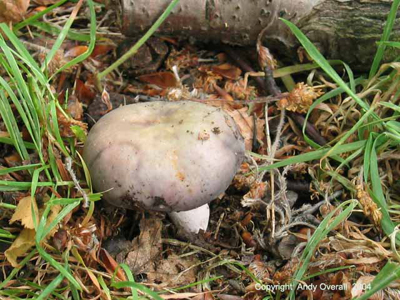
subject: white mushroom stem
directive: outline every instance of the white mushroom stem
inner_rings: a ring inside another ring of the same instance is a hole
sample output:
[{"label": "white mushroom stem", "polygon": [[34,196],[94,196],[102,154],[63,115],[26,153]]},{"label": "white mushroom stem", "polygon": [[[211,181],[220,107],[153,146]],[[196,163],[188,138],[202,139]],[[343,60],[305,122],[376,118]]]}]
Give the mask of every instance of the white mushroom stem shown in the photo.
[{"label": "white mushroom stem", "polygon": [[208,226],[210,211],[208,204],[206,204],[192,210],[177,212],[172,212],[168,214],[173,222],[178,228],[190,233],[194,233],[197,234],[200,230],[206,231]]}]

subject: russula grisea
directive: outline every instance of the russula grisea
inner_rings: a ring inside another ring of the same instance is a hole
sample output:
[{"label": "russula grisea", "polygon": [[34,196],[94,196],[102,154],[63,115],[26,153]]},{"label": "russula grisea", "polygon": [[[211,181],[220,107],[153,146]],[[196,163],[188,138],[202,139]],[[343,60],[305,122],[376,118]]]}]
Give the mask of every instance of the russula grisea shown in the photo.
[{"label": "russula grisea", "polygon": [[[85,146],[83,155],[90,172],[94,189],[98,191],[106,191],[103,196],[105,200],[113,205],[130,209],[139,206],[149,210],[175,212],[171,217],[176,224],[186,224],[188,217],[192,218],[190,210],[197,216],[199,211],[209,214],[208,209],[194,210],[212,201],[225,191],[230,184],[244,158],[245,148],[243,139],[233,119],[221,109],[196,102],[188,101],[171,102],[159,101],[155,102],[135,104],[120,107],[102,117],[90,131]],[[194,225],[198,229],[187,228],[188,231],[195,232],[200,228],[205,229],[203,220],[201,225]],[[182,210],[185,219],[181,222],[177,219]]]}]

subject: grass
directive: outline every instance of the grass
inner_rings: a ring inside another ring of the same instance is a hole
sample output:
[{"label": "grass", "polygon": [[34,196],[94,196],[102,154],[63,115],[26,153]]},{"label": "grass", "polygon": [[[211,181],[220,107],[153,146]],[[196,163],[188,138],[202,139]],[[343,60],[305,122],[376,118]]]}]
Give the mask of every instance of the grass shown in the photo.
[{"label": "grass", "polygon": [[[366,99],[360,98],[355,92],[355,85],[352,73],[349,73],[350,68],[345,65],[350,77],[350,86],[346,84],[302,32],[293,24],[286,20],[282,20],[292,31],[310,56],[338,85],[344,91],[362,108],[362,116],[353,128],[343,134],[333,147],[323,150],[318,150],[302,157],[297,156],[297,162],[304,162],[313,154],[324,154],[320,159],[325,159],[332,155],[336,155],[338,150],[359,142],[360,148],[353,150],[359,150],[358,155],[364,154],[364,170],[363,175],[366,184],[370,183],[371,187],[369,194],[378,206],[383,215],[381,223],[382,228],[388,236],[394,235],[394,252],[400,241],[396,235],[394,222],[392,222],[388,209],[388,199],[386,199],[378,166],[378,154],[398,147],[400,140],[400,123],[393,120],[385,121],[385,115],[380,116],[375,110],[379,105],[392,109],[396,119],[400,106],[393,104],[398,98],[398,93],[391,103],[379,102],[368,103]],[[389,99],[389,95],[399,86],[395,76],[398,72],[398,67],[396,63],[392,64],[393,70],[387,75],[382,75],[391,65],[383,65],[378,69],[384,53],[384,48],[390,36],[400,1],[393,2],[379,46],[370,70],[369,79],[360,94],[367,91],[372,84],[379,80],[384,81],[388,78],[392,78],[386,91],[382,90],[383,95],[379,98]],[[393,281],[400,279],[400,265],[389,261],[372,282],[371,289],[366,291],[359,299],[367,299],[377,291],[385,288]],[[294,284],[301,280],[306,270],[310,258],[313,254],[316,246],[325,236],[322,232],[327,224],[323,224],[332,215],[325,218],[309,241],[301,259],[301,268],[297,270],[294,280]],[[360,138],[368,135],[367,140],[363,139],[351,144],[345,144],[346,140],[357,131]],[[348,216],[357,203],[352,202],[334,221]],[[307,114],[307,119],[315,106],[323,101],[321,99],[312,106]],[[294,290],[289,296],[294,300]],[[333,227],[329,226],[326,235]],[[305,126],[302,132],[305,136]],[[268,167],[273,168],[274,164]],[[388,44],[394,46],[397,44]]]},{"label": "grass", "polygon": [[[64,4],[63,0],[18,24],[11,30],[4,24],[0,24],[5,36],[0,36],[0,65],[6,70],[8,78],[0,78],[0,114],[10,137],[1,137],[0,142],[12,145],[25,165],[0,169],[0,176],[24,171],[26,181],[16,181],[0,180],[0,191],[5,192],[23,191],[30,194],[32,215],[35,233],[34,246],[0,284],[0,295],[18,298],[43,299],[47,298],[66,299],[62,294],[63,289],[70,288],[73,299],[80,299],[80,293],[85,288],[80,280],[75,276],[72,262],[78,262],[107,299],[112,299],[112,289],[130,289],[132,299],[140,299],[144,294],[154,299],[161,299],[162,293],[157,293],[134,280],[134,275],[124,263],[120,265],[127,279],[123,282],[114,275],[111,279],[94,272],[89,268],[75,248],[67,250],[62,254],[49,250],[46,243],[56,227],[79,206],[89,199],[83,225],[87,224],[93,213],[95,203],[102,195],[93,193],[88,170],[76,149],[85,139],[83,128],[73,124],[74,137],[63,137],[60,128],[59,113],[69,120],[69,116],[65,111],[51,88],[51,82],[57,74],[87,59],[93,51],[96,41],[96,26],[95,5],[91,0],[87,1],[90,12],[90,22],[89,35],[71,30],[78,7],[61,30],[46,23],[38,21],[41,16]],[[362,159],[363,163],[359,178],[382,214],[380,225],[391,243],[394,253],[398,247],[397,228],[390,207],[394,207],[387,189],[380,177],[379,160],[381,155],[397,150],[400,142],[400,124],[397,120],[400,114],[400,106],[396,104],[400,95],[398,74],[400,66],[397,62],[381,65],[385,47],[400,47],[399,43],[389,41],[400,0],[394,0],[368,79],[355,78],[350,67],[343,63],[349,82],[344,81],[301,31],[289,21],[281,20],[290,28],[315,62],[302,66],[295,70],[283,68],[275,73],[286,76],[294,72],[314,69],[317,65],[339,86],[315,101],[306,115],[307,120],[318,105],[344,93],[348,95],[348,108],[359,107],[362,114],[352,128],[346,128],[346,113],[339,136],[323,148],[312,141],[303,130],[304,139],[315,150],[259,168],[259,172],[317,160],[326,165],[331,170],[323,170],[321,174],[339,182],[355,196],[356,184],[338,173],[356,159]],[[359,204],[355,199],[341,203],[325,217],[310,238],[300,258],[300,263],[294,274],[291,284],[295,287],[299,282],[311,278],[308,273],[309,264],[320,243],[351,215]],[[33,258],[49,265],[59,272],[52,282],[42,286],[26,281],[31,290],[14,290],[8,287],[21,269],[25,267]],[[40,66],[17,37],[21,29],[29,25],[59,36]],[[90,43],[86,51],[48,75],[48,66],[66,38]],[[367,299],[375,292],[385,288],[392,282],[400,279],[400,265],[393,261],[388,261],[372,282],[370,290],[357,299]],[[178,2],[174,0],[159,20],[122,60],[96,76],[99,81],[131,55],[148,39]],[[248,269],[236,261],[221,258],[210,269],[226,265],[237,274],[246,273],[254,282],[261,283]],[[82,170],[85,180],[75,180],[64,176],[60,164],[64,164],[62,157],[71,159],[74,169]],[[44,188],[50,191],[42,209],[38,214],[35,210],[39,190]],[[9,243],[16,239],[16,235],[5,229],[0,229],[0,239]],[[222,278],[211,276],[207,278],[180,289],[216,281]],[[2,202],[0,207],[14,212],[18,207]],[[28,133],[31,141],[27,142],[22,136],[22,126]],[[289,294],[289,299],[295,299],[295,288]],[[37,163],[32,160],[33,152],[37,157]],[[375,95],[372,101],[366,95]],[[337,168],[332,161],[341,163]],[[69,287],[62,284],[67,280]],[[259,158],[269,158],[254,154]]]},{"label": "grass", "polygon": [[[79,156],[70,149],[61,135],[57,115],[57,111],[69,118],[62,108],[56,96],[51,89],[51,78],[46,75],[48,64],[54,57],[68,33],[74,18],[73,13],[61,31],[57,40],[49,52],[41,67],[36,62],[16,36],[5,24],[0,24],[1,29],[13,47],[7,45],[4,37],[0,35],[0,46],[2,50],[0,57],[1,66],[7,71],[8,81],[0,77],[0,113],[10,137],[7,142],[13,145],[21,158],[29,164],[1,170],[2,174],[26,170],[30,175],[31,180],[26,182],[0,180],[0,191],[30,191],[33,205],[38,194],[38,188],[47,187],[54,191],[67,188],[67,194],[71,194],[71,189],[76,188],[76,182],[62,180],[57,162],[60,158],[59,151],[66,157],[72,157],[76,166],[81,164]],[[34,256],[38,255],[56,269],[60,274],[49,284],[44,288],[32,285],[32,289],[28,296],[38,296],[37,299],[44,299],[49,295],[57,297],[56,289],[65,277],[76,290],[82,290],[81,286],[69,269],[67,256],[65,263],[60,263],[43,247],[50,234],[60,221],[83,201],[83,197],[69,198],[60,198],[57,192],[51,194],[40,216],[33,212],[35,236],[35,249],[22,260],[19,264],[1,284],[1,294],[6,295],[10,292],[6,287],[22,267]],[[57,70],[55,74],[72,66],[86,59],[93,50],[96,39],[96,22],[93,2],[88,0],[88,6],[91,13],[90,40],[88,50]],[[23,140],[20,129],[21,125],[29,132],[32,143],[27,143]],[[14,30],[18,30],[34,21],[39,16],[35,16],[17,25]],[[60,205],[64,205],[57,215],[51,220],[49,216],[54,208]],[[39,163],[30,163],[32,150],[38,157]],[[41,13],[45,13],[66,2],[62,1]],[[88,196],[93,200],[99,199],[99,195],[91,194]],[[20,290],[18,297],[22,296],[25,292]],[[34,290],[38,290],[40,295],[35,294]],[[79,142],[75,138],[73,143]],[[45,180],[39,178],[44,175]]]},{"label": "grass", "polygon": [[[82,282],[77,280],[70,266],[72,257],[77,258],[90,276],[102,289],[107,298],[111,299],[109,287],[120,289],[130,286],[133,299],[139,299],[138,290],[154,299],[162,299],[159,295],[141,284],[135,283],[132,273],[126,265],[121,265],[129,281],[122,282],[114,278],[111,284],[101,276],[96,277],[86,265],[75,248],[62,254],[62,262],[44,247],[48,238],[54,234],[54,230],[64,218],[85,201],[85,197],[60,197],[60,193],[70,195],[73,189],[80,188],[79,183],[73,180],[67,181],[62,179],[60,167],[57,163],[61,158],[59,152],[67,159],[72,159],[74,167],[83,168],[87,180],[80,183],[87,188],[81,192],[91,200],[86,219],[90,218],[94,208],[94,202],[100,199],[102,195],[91,193],[90,176],[80,155],[74,149],[85,137],[83,128],[75,125],[71,126],[76,136],[71,139],[62,136],[57,113],[61,113],[68,121],[69,117],[51,89],[51,81],[59,73],[87,59],[93,51],[96,41],[96,25],[95,4],[91,0],[87,1],[90,12],[90,35],[83,35],[70,29],[82,2],[80,0],[61,30],[46,23],[37,21],[40,17],[67,2],[62,0],[16,25],[13,32],[4,24],[0,24],[0,28],[13,46],[8,45],[4,37],[0,35],[0,46],[2,50],[0,57],[0,64],[7,71],[8,79],[0,78],[0,114],[10,137],[2,137],[0,141],[13,146],[23,161],[31,162],[31,152],[37,155],[40,162],[0,170],[0,175],[23,171],[29,172],[30,181],[16,181],[0,180],[0,192],[30,191],[32,202],[32,216],[35,230],[34,249],[23,258],[0,285],[0,295],[20,298],[45,299],[49,297],[59,299],[67,299],[59,292],[59,287],[65,279],[69,282],[69,287],[73,299],[80,299],[79,293],[83,290]],[[42,286],[26,281],[26,285],[30,286],[30,290],[14,290],[7,287],[19,272],[34,256],[50,264],[59,273],[49,284]],[[17,35],[22,28],[29,25],[59,36],[45,58],[40,67],[20,41]],[[61,66],[52,74],[48,74],[48,66],[67,37],[80,41],[89,41],[89,46],[85,52]],[[49,187],[53,192],[44,205],[44,208],[39,215],[33,208],[37,202],[38,188]],[[153,33],[179,1],[175,0],[152,29]],[[16,236],[1,228],[0,237],[10,243]],[[22,137],[20,127],[26,127],[32,142],[26,142]],[[2,203],[3,208],[15,210],[17,206]],[[54,208],[60,206],[56,216],[50,217]],[[141,40],[142,45],[148,38],[151,33]],[[45,176],[45,180],[39,178]],[[17,108],[15,113],[13,107]]]}]

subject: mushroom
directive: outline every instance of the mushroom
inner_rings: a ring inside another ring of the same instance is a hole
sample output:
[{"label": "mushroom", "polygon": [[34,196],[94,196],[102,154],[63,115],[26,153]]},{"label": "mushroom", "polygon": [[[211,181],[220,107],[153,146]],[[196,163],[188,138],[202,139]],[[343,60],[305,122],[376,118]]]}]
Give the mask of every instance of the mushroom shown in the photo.
[{"label": "mushroom", "polygon": [[[157,101],[155,102],[134,104],[120,107],[102,117],[90,131],[85,146],[83,156],[90,172],[94,189],[98,191],[106,191],[103,196],[105,200],[115,206],[133,209],[138,205],[146,209],[158,211],[175,212],[171,217],[175,223],[187,223],[187,221],[177,221],[180,211],[190,211],[205,205],[215,199],[227,189],[243,160],[245,151],[244,141],[233,119],[221,109],[196,102],[188,101],[171,102]],[[194,232],[200,228],[205,229],[203,220],[202,225],[188,231]],[[202,214],[209,214],[209,209],[202,208]],[[188,212],[182,214],[187,218]]]}]

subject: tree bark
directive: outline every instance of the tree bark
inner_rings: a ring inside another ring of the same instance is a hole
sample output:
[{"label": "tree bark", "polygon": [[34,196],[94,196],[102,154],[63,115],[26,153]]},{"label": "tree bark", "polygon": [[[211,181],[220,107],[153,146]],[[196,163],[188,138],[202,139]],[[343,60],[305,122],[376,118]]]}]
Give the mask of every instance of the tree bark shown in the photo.
[{"label": "tree bark", "polygon": [[[376,43],[381,37],[392,2],[388,0],[182,0],[160,28],[159,33],[163,35],[170,35],[207,42],[222,42],[237,45],[254,45],[259,34],[263,28],[268,27],[263,40],[267,46],[273,50],[279,50],[279,56],[295,57],[299,43],[287,27],[278,19],[281,17],[289,20],[299,27],[327,58],[343,60],[359,69],[368,69],[375,53],[377,47]],[[122,0],[123,6],[123,18],[122,31],[127,36],[136,36],[149,28],[161,14],[171,0]],[[400,13],[398,12],[391,39],[395,41],[400,40]],[[400,49],[388,48],[385,54],[385,61],[391,61],[400,55]]]}]

